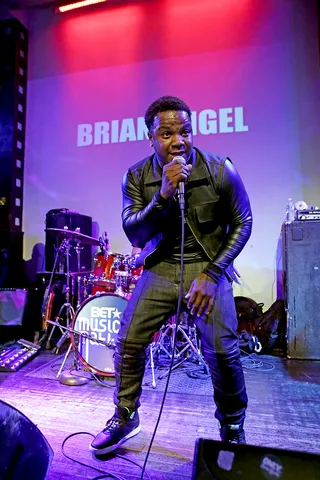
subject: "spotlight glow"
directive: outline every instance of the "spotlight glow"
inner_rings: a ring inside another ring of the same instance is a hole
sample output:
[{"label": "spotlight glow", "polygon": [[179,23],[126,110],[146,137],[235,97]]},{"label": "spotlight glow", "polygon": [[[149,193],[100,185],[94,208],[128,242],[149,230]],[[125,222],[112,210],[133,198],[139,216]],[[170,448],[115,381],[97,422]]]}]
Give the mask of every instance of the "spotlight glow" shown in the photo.
[{"label": "spotlight glow", "polygon": [[106,2],[108,0],[81,0],[83,1],[76,2],[68,5],[60,6],[58,8],[59,11],[63,13],[64,12],[75,9],[91,5],[95,4],[100,3]]}]

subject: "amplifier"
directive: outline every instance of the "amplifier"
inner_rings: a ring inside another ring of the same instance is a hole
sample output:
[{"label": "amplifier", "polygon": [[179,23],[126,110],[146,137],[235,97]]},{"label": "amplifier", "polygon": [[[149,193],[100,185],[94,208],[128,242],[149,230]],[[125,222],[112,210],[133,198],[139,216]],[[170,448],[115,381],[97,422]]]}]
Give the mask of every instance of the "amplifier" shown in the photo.
[{"label": "amplifier", "polygon": [[283,268],[284,291],[287,310],[287,356],[291,358],[320,360],[319,326],[320,294],[320,222],[310,221],[295,221],[290,224],[284,224],[282,228]]},{"label": "amplifier", "polygon": [[6,344],[0,347],[0,371],[7,372],[15,372],[38,354],[41,347],[32,343],[26,340],[21,339],[11,344]]}]

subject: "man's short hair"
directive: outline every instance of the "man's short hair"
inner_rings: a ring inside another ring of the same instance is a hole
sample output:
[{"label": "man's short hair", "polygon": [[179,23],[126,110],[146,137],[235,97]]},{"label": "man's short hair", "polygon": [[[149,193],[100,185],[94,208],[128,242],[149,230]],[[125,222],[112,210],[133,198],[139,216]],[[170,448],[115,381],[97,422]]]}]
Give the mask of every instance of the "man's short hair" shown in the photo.
[{"label": "man's short hair", "polygon": [[186,103],[177,97],[171,96],[162,96],[153,102],[147,109],[145,113],[145,123],[149,131],[151,130],[154,120],[155,116],[160,112],[172,110],[177,111],[183,111],[187,113],[191,120],[191,112],[190,108],[186,104]]}]

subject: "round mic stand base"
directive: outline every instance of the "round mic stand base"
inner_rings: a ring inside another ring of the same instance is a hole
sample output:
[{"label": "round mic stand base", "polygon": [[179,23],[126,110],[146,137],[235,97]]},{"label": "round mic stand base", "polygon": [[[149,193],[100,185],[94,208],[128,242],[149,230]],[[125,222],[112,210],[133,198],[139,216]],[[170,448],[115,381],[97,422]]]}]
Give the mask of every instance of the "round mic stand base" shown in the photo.
[{"label": "round mic stand base", "polygon": [[[72,343],[70,343],[70,344],[64,358],[61,366],[58,372],[57,377],[62,384],[72,386],[76,386],[83,385],[89,382],[90,378],[86,377],[73,373],[73,371],[78,371],[77,366],[76,353],[74,356],[74,364],[75,366],[73,370],[70,367],[68,371],[63,371],[64,366],[72,348]],[[69,333],[68,329],[66,332]]]},{"label": "round mic stand base", "polygon": [[61,384],[72,386],[78,386],[86,384],[90,381],[90,378],[81,376],[77,374],[73,374],[72,371],[63,371],[59,377],[59,380]]}]

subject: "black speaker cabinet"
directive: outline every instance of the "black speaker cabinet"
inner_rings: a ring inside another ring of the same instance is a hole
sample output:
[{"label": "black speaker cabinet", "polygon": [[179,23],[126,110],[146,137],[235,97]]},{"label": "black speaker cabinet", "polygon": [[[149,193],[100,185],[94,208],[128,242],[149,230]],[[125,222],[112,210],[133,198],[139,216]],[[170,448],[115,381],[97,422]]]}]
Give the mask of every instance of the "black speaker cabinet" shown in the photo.
[{"label": "black speaker cabinet", "polygon": [[0,153],[0,231],[21,232],[22,228],[24,173],[25,135],[26,129],[27,81],[28,51],[28,31],[18,19],[12,18],[0,21],[0,124],[1,128]]},{"label": "black speaker cabinet", "polygon": [[5,231],[0,229],[0,287],[3,288],[21,288],[25,287],[26,282],[25,278],[23,256],[23,232],[11,231]]},{"label": "black speaker cabinet", "polygon": [[[55,209],[49,211],[46,215],[46,228],[64,229],[65,226],[74,231],[78,228],[80,228],[80,233],[88,236],[92,236],[92,218],[67,209]],[[46,270],[50,273],[53,269],[54,261],[56,252],[62,242],[62,239],[50,233],[46,232],[45,252],[46,260]],[[81,246],[82,248],[80,258],[80,271],[90,271],[92,267],[92,261],[93,257],[92,252],[92,246],[86,244]],[[69,260],[70,266],[70,272],[78,272],[77,261],[77,257],[75,249],[71,247]],[[58,271],[62,272],[66,272],[65,256],[61,255],[58,265]],[[70,243],[74,246],[74,241]]]},{"label": "black speaker cabinet", "polygon": [[0,401],[0,443],[1,447],[0,464],[0,479],[20,480],[24,479],[41,480],[45,479],[53,457],[53,452],[51,447],[38,428],[24,415],[18,410],[4,402]]},{"label": "black speaker cabinet", "polygon": [[287,357],[297,359],[320,359],[319,327],[320,323],[320,221],[295,221],[290,224],[284,224],[282,228],[283,256],[284,287],[287,310]]},{"label": "black speaker cabinet", "polygon": [[241,479],[252,480],[275,480],[279,479],[284,480],[319,480],[320,470],[320,456],[315,454],[271,448],[240,444],[232,444],[206,439],[197,439],[195,448],[192,480],[237,480]]}]

